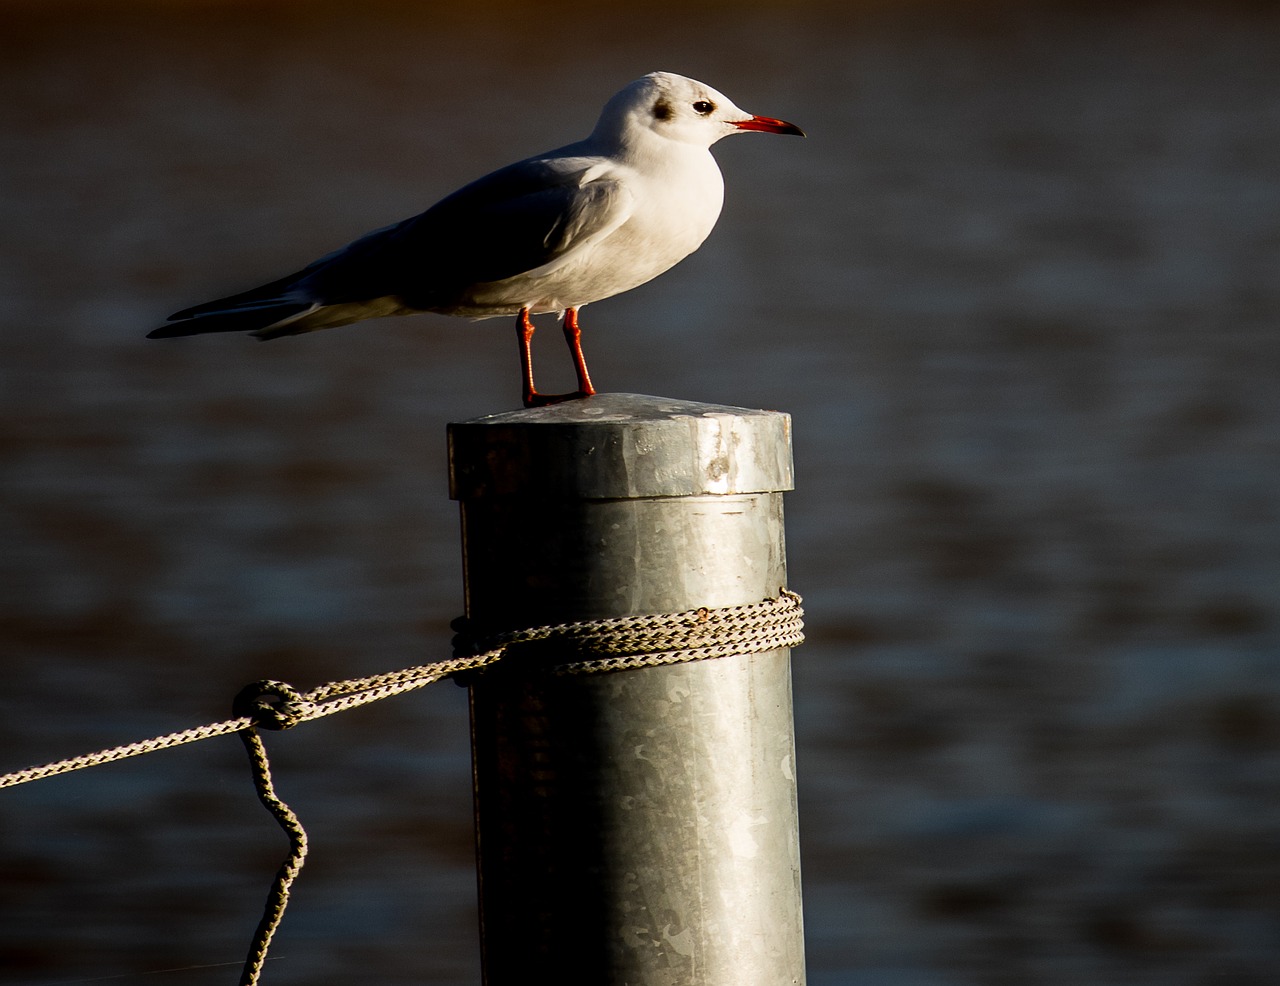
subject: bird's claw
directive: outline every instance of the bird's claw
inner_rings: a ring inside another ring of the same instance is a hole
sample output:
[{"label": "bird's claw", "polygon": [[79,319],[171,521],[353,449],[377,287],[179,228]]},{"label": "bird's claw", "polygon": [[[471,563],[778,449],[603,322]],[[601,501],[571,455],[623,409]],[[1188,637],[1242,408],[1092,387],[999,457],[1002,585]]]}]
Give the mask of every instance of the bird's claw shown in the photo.
[{"label": "bird's claw", "polygon": [[541,407],[593,396],[594,391],[588,392],[580,390],[562,394],[550,394],[532,393],[524,395],[523,400],[524,407],[528,408]]}]

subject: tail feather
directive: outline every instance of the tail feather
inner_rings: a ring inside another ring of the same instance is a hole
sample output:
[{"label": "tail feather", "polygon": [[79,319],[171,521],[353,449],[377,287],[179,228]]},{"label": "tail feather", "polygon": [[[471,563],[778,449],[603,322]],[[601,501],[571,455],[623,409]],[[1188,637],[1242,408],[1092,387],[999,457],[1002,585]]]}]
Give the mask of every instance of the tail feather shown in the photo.
[{"label": "tail feather", "polygon": [[420,309],[409,307],[391,288],[404,263],[386,260],[384,248],[396,231],[412,221],[377,230],[291,274],[248,290],[185,309],[169,316],[169,323],[152,330],[146,338],[160,339],[221,332],[251,332],[260,339],[271,339],[388,315],[406,314]]},{"label": "tail feather", "polygon": [[169,316],[169,321],[185,320],[229,311],[292,303],[298,300],[297,294],[290,294],[297,289],[299,281],[309,273],[312,268],[302,270],[242,292],[219,298],[182,310]]},{"label": "tail feather", "polygon": [[245,331],[254,331],[263,339],[298,331],[289,325],[320,306],[310,302],[282,302],[276,301],[222,309],[205,306],[177,313],[170,318],[170,323],[159,327],[148,333],[147,338],[155,339],[180,337],[206,333]]}]

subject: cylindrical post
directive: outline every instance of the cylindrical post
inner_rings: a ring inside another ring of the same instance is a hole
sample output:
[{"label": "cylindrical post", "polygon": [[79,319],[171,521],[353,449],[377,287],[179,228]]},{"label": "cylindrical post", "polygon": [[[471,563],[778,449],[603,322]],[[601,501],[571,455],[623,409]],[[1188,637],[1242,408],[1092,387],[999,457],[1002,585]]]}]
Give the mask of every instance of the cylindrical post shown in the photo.
[{"label": "cylindrical post", "polygon": [[[470,686],[484,980],[487,986],[514,986],[543,981],[584,986],[777,986],[804,983],[804,969],[789,654],[788,650],[608,673],[559,676],[520,668],[516,655]],[[461,502],[468,618],[492,630],[761,602],[786,585],[781,492],[792,488],[789,415],[631,395],[600,396],[449,425],[452,495]]]}]

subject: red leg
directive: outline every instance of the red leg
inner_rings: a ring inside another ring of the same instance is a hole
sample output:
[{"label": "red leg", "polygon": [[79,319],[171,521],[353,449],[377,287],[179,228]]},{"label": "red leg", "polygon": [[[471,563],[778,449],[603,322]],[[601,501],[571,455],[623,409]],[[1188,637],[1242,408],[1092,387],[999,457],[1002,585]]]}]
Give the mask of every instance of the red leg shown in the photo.
[{"label": "red leg", "polygon": [[563,331],[573,357],[578,386],[578,392],[576,396],[590,396],[596,393],[592,385],[581,346],[581,331],[579,327],[576,308],[568,308],[564,313]]},{"label": "red leg", "polygon": [[567,309],[565,316],[564,332],[574,358],[579,390],[568,394],[550,395],[538,393],[535,386],[532,365],[531,343],[535,328],[529,317],[529,308],[522,308],[517,318],[516,326],[523,382],[523,403],[525,407],[537,407],[593,395],[595,391],[591,384],[584,358],[581,351],[580,332],[575,309]]},{"label": "red leg", "polygon": [[523,403],[525,407],[537,406],[540,398],[535,388],[532,367],[531,343],[535,328],[529,317],[529,308],[522,308],[517,318],[516,326],[523,382]]}]

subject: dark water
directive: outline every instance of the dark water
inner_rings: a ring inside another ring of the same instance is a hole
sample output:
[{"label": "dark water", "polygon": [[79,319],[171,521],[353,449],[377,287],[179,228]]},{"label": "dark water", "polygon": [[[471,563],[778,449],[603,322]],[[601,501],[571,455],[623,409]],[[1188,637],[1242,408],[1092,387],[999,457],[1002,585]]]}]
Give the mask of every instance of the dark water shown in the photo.
[{"label": "dark water", "polygon": [[[795,663],[810,981],[815,986],[1273,983],[1280,972],[1280,335],[1280,18],[1259,10],[1164,5],[967,12],[909,4],[853,15],[817,7],[682,5],[589,17],[574,8],[346,11],[313,5],[192,11],[100,5],[97,13],[0,9],[0,536],[1,770],[220,718],[243,682],[270,676],[307,684],[442,657],[461,598],[455,506],[446,499],[443,424],[513,406],[517,371],[508,325],[426,318],[358,327],[262,346],[237,336],[148,344],[141,335],[170,311],[287,271],[360,233],[412,213],[479,172],[586,133],[607,94],[654,67],[702,77],[754,112],[796,120],[811,139],[739,138],[719,146],[729,203],[703,251],[657,282],[584,313],[591,368],[603,388],[791,411],[800,486],[787,500],[792,586],[807,597],[811,636]],[[284,843],[253,798],[237,741],[229,738],[0,794],[0,976],[13,982],[231,983]],[[478,983],[464,692],[448,685],[271,738],[282,791],[309,824],[314,848],[268,968],[272,983]],[[554,339],[541,360],[569,381]]]}]

